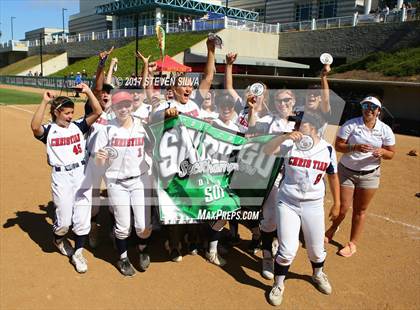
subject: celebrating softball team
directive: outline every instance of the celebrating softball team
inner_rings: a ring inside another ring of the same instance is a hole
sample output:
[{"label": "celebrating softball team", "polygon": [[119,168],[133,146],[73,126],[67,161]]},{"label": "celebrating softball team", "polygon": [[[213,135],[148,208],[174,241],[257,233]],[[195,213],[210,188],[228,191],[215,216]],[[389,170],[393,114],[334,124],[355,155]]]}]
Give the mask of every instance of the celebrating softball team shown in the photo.
[{"label": "celebrating softball team", "polygon": [[[158,73],[156,64],[140,52],[134,54],[142,63],[142,84],[136,89],[117,89],[113,75],[117,69],[118,59],[112,57],[107,74],[105,68],[112,50],[100,52],[95,85],[92,90],[84,83],[76,87],[86,95],[85,116],[74,121],[74,102],[68,97],[57,96],[51,91],[46,92],[31,122],[34,137],[46,145],[48,162],[52,170],[51,187],[55,211],[53,230],[53,243],[63,255],[69,256],[77,272],[84,273],[88,271],[88,263],[82,252],[87,239],[92,250],[100,244],[98,237],[100,207],[109,210],[112,228],[108,232],[114,243],[116,269],[124,276],[135,276],[136,270],[147,271],[153,258],[150,254],[151,239],[161,243],[161,249],[166,248],[169,261],[180,262],[186,253],[194,255],[199,253],[212,264],[222,267],[226,264],[235,264],[234,257],[228,262],[222,257],[229,247],[223,238],[223,230],[227,223],[225,219],[189,224],[160,225],[154,218],[163,202],[159,201],[156,188],[158,174],[150,126],[185,115],[206,126],[221,132],[233,133],[243,139],[257,140],[260,136],[271,137],[262,149],[268,158],[279,158],[280,165],[277,181],[269,189],[260,209],[261,219],[244,223],[253,233],[248,245],[248,252],[255,257],[261,248],[262,278],[274,281],[268,295],[268,301],[275,306],[282,304],[289,269],[299,249],[299,232],[303,233],[306,251],[312,266],[311,281],[320,292],[329,295],[333,290],[325,271],[326,247],[337,232],[349,209],[353,206],[350,239],[337,253],[344,258],[355,254],[363,231],[367,209],[379,186],[381,160],[391,160],[395,153],[395,137],[390,127],[379,119],[382,108],[380,99],[370,95],[360,102],[362,116],[348,120],[339,128],[334,147],[323,138],[335,106],[331,104],[327,76],[331,69],[326,64],[321,72],[321,84],[308,87],[302,100],[294,90],[284,88],[270,91],[268,86],[261,82],[251,84],[241,93],[234,89],[233,65],[240,55],[233,53],[226,54],[225,92],[215,90],[212,85],[215,74],[215,41],[207,39],[207,59],[202,80],[195,90],[190,76],[176,75],[174,85],[160,89],[148,82]],[[324,203],[327,183],[327,179],[333,202],[328,212],[332,225],[325,231]],[[238,232],[238,221],[230,221],[231,246],[241,243]],[[188,131],[183,131],[181,138],[190,141],[199,140]],[[41,124],[47,107],[50,111],[52,122]],[[67,237],[70,228],[74,234],[75,246],[71,245]],[[134,242],[137,255],[135,261],[128,253]],[[336,152],[344,153],[338,164]],[[155,230],[165,238],[154,238]],[[101,187],[107,191],[101,195]]]}]

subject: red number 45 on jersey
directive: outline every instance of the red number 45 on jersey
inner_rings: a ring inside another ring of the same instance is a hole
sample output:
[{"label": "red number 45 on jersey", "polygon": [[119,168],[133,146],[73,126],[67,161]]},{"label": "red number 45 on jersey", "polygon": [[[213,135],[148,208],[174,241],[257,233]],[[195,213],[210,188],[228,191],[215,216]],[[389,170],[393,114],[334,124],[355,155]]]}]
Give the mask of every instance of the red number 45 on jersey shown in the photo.
[{"label": "red number 45 on jersey", "polygon": [[73,149],[73,153],[77,155],[77,154],[82,153],[81,145],[79,144],[75,145],[74,145]]}]

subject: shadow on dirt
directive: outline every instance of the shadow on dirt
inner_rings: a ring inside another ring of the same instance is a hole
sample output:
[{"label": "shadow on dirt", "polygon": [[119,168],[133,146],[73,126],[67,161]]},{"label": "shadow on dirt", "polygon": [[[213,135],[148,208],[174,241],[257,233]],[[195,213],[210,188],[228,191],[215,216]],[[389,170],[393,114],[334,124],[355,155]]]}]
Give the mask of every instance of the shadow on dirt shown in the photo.
[{"label": "shadow on dirt", "polygon": [[52,225],[46,219],[50,219],[52,223],[54,216],[54,205],[52,200],[45,205],[38,205],[39,209],[44,213],[36,213],[28,211],[19,211],[15,213],[17,217],[8,219],[4,225],[3,223],[3,228],[9,228],[18,225],[35,243],[39,245],[43,252],[49,253],[56,252],[56,249],[52,242]]}]

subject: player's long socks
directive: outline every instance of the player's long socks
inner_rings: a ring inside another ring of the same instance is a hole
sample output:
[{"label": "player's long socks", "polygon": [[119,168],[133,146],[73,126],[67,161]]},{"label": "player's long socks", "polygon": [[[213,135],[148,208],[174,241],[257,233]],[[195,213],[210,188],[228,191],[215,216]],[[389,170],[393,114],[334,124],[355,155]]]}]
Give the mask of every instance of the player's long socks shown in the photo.
[{"label": "player's long socks", "polygon": [[315,263],[311,261],[311,263],[313,270],[313,275],[318,276],[322,273],[324,264],[324,262],[319,263]]},{"label": "player's long socks", "polygon": [[81,253],[84,247],[85,242],[88,236],[89,235],[75,235],[75,253],[77,254]]},{"label": "player's long socks", "polygon": [[209,252],[213,253],[216,252],[217,252],[217,248],[219,239],[220,239],[221,233],[220,231],[216,231],[210,227],[209,228]]},{"label": "player's long socks", "polygon": [[266,258],[271,258],[272,256],[272,243],[274,238],[276,234],[276,231],[270,232],[266,232],[261,230],[261,236],[263,253],[263,257]]},{"label": "player's long socks", "polygon": [[275,286],[284,287],[284,281],[289,269],[290,265],[286,266],[281,265],[276,262],[275,263],[275,282]]},{"label": "player's long socks", "polygon": [[97,223],[98,214],[96,214],[96,215],[91,217],[91,222]]},{"label": "player's long socks", "polygon": [[63,239],[66,237],[64,236],[60,236],[54,233],[54,241],[58,244],[63,241]]},{"label": "player's long socks", "polygon": [[238,236],[238,224],[239,224],[237,220],[230,220],[229,223],[229,227],[232,237],[235,238]]},{"label": "player's long socks", "polygon": [[260,240],[261,236],[261,232],[259,226],[255,226],[257,227],[252,227],[251,229],[252,235],[252,239],[255,240]]},{"label": "player's long socks", "polygon": [[141,252],[143,252],[146,248],[147,247],[149,238],[144,239],[139,237],[138,236],[139,241],[138,242],[138,247]]},{"label": "player's long socks", "polygon": [[126,239],[119,239],[117,238],[115,239],[119,255],[120,255],[120,259],[128,258],[127,257],[127,243]]}]

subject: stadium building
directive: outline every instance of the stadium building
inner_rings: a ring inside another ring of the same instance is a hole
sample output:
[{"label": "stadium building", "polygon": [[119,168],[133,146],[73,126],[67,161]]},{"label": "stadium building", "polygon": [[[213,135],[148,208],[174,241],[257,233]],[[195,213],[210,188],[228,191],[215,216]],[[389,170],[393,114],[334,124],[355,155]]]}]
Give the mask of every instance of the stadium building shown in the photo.
[{"label": "stadium building", "polygon": [[[224,0],[222,4],[230,6],[249,10],[253,10],[259,13],[259,21],[270,23],[285,23],[298,21],[309,20],[313,18],[317,19],[337,17],[350,16],[357,12],[362,14],[378,8],[381,0],[274,0]],[[402,3],[403,0],[397,0]]]},{"label": "stadium building", "polygon": [[69,21],[69,28],[70,34],[89,32],[99,32],[109,30],[135,27],[137,17],[139,26],[172,23],[177,23],[180,17],[183,19],[186,17],[193,19],[201,18],[210,14],[214,16],[226,16],[243,20],[249,20],[254,21],[258,20],[258,12],[232,7],[228,9],[220,0],[118,0],[79,0],[80,13],[70,16]]}]

